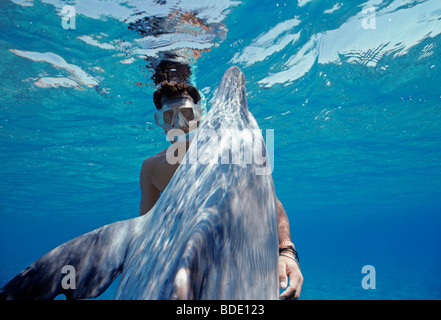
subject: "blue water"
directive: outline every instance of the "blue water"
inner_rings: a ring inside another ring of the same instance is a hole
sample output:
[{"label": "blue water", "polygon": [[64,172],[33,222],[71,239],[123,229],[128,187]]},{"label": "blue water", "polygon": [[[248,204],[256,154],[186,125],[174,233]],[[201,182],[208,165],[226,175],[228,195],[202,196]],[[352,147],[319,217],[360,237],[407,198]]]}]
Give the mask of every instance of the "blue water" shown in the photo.
[{"label": "blue water", "polygon": [[[76,29],[63,29],[61,23],[62,1],[1,1],[0,8],[0,161],[0,286],[42,255],[63,242],[108,223],[138,216],[140,195],[138,177],[142,161],[168,146],[162,130],[154,125],[153,114],[151,70],[146,65],[145,54],[156,55],[164,49],[188,45],[203,51],[195,63],[194,81],[207,98],[211,99],[223,73],[230,65],[239,65],[246,76],[249,108],[262,129],[274,129],[275,150],[273,175],[277,194],[289,215],[292,238],[299,252],[304,282],[301,299],[441,299],[441,293],[441,65],[441,6],[438,0],[418,1],[278,1],[205,2],[201,4],[168,1],[130,2],[69,1],[76,9]],[[128,28],[126,19],[143,10],[149,14],[166,14],[177,9],[194,12],[205,22],[222,32],[211,38],[182,41],[182,35],[165,39],[156,47]],[[362,270],[365,265],[375,266],[375,289],[362,289]],[[99,299],[111,299],[117,285],[113,285]],[[373,7],[375,17],[367,18]]]}]

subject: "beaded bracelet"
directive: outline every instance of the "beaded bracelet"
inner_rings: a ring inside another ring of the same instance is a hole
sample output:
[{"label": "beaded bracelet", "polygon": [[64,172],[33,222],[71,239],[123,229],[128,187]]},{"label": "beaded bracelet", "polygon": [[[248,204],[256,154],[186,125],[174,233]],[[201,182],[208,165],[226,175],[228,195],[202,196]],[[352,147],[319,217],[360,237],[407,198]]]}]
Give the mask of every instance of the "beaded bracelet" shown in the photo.
[{"label": "beaded bracelet", "polygon": [[293,243],[290,241],[283,241],[285,242],[281,242],[279,245],[279,249],[289,248],[290,247],[295,248]]}]

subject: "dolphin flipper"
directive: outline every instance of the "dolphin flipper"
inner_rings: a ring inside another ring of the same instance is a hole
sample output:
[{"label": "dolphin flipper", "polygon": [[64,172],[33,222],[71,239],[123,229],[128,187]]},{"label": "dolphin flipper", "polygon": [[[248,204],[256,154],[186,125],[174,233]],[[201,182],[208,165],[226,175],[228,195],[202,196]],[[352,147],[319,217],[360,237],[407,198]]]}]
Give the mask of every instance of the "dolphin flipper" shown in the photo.
[{"label": "dolphin flipper", "polygon": [[216,249],[219,245],[212,219],[207,219],[199,223],[193,231],[191,236],[186,245],[175,277],[171,294],[170,299],[177,300],[196,300],[201,299],[203,284],[208,281],[209,273],[209,268],[213,266],[217,261],[215,253]]},{"label": "dolphin flipper", "polygon": [[[0,299],[52,299],[61,294],[65,294],[67,299],[93,298],[103,293],[106,289],[121,272],[127,250],[132,239],[131,235],[134,219],[121,221],[107,225],[73,239],[59,246],[37,260],[7,283],[0,291]],[[63,289],[62,279],[68,275],[73,276],[68,272],[62,270],[67,265],[73,267],[75,278],[75,288]]]},{"label": "dolphin flipper", "polygon": [[180,264],[174,280],[173,287],[170,299],[175,300],[191,300],[198,299],[204,274],[200,267],[203,266],[201,262],[204,252],[207,248],[203,245],[201,246],[202,237],[198,236],[192,238],[187,244]]}]

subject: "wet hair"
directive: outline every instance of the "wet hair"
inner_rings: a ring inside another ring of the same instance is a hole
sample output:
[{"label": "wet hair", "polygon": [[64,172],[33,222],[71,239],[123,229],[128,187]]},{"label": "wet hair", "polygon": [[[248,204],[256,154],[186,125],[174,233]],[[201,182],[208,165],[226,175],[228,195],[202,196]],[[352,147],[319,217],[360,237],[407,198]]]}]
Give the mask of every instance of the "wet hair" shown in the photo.
[{"label": "wet hair", "polygon": [[180,82],[189,84],[189,80],[192,73],[189,65],[187,64],[176,61],[162,60],[159,64],[154,67],[154,73],[152,79],[156,86],[165,81],[172,82]]},{"label": "wet hair", "polygon": [[199,92],[196,88],[185,83],[181,83],[169,82],[165,81],[160,84],[160,88],[154,92],[153,96],[153,100],[157,110],[160,110],[162,107],[161,99],[165,96],[166,97],[172,97],[182,93],[186,91],[196,105],[201,99]]},{"label": "wet hair", "polygon": [[155,105],[158,110],[162,109],[161,99],[164,97],[173,97],[186,91],[193,100],[194,103],[198,103],[201,98],[198,90],[194,86],[190,85],[189,80],[192,73],[189,65],[181,62],[168,60],[162,60],[154,69],[155,71],[152,77],[153,81],[159,88],[153,93],[153,100]]}]

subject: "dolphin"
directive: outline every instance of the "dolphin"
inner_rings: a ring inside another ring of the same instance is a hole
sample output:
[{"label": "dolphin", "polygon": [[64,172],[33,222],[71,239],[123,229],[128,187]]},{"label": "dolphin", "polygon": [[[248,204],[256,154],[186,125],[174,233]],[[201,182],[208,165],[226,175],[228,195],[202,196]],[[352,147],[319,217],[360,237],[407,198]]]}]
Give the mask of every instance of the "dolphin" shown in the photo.
[{"label": "dolphin", "polygon": [[[278,299],[278,226],[275,190],[271,172],[268,168],[267,150],[256,120],[248,110],[244,75],[238,67],[231,67],[224,74],[209,112],[197,128],[197,138],[193,139],[188,151],[165,190],[155,205],[147,214],[135,218],[106,225],[60,245],[37,260],[7,283],[0,291],[0,299],[52,299],[63,293],[67,299],[97,298],[121,274],[120,281],[114,299],[152,300],[181,299],[219,299],[226,300],[259,299]],[[66,265],[70,267],[75,277],[75,287],[63,285]],[[263,155],[263,161],[242,161],[256,150]],[[239,160],[234,146],[238,146],[243,156]]]}]

